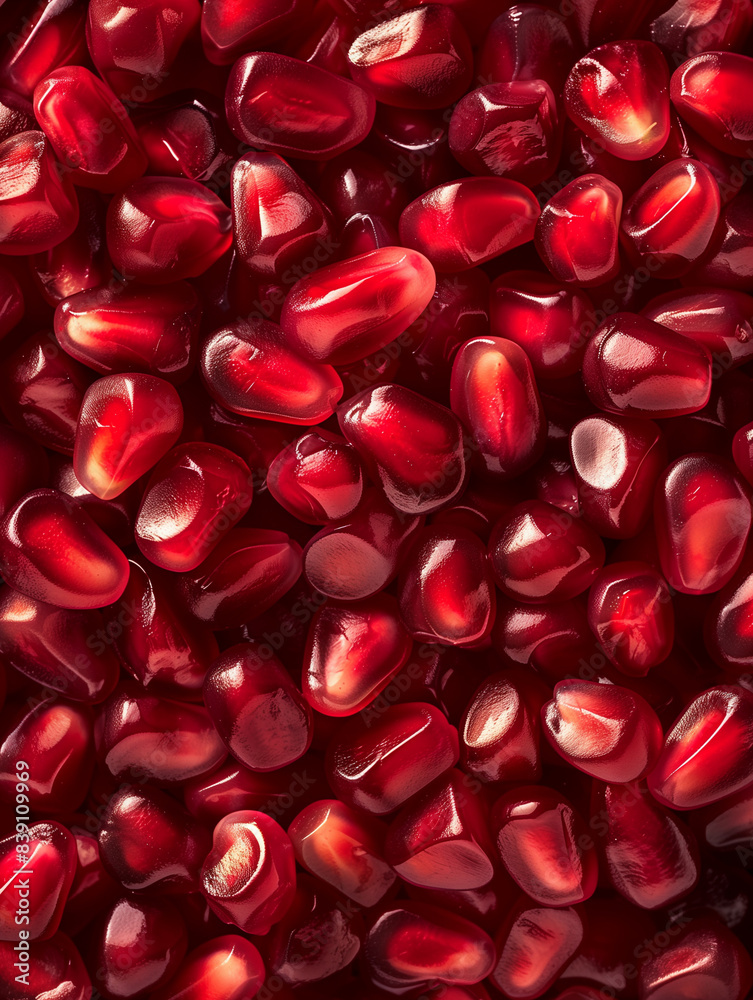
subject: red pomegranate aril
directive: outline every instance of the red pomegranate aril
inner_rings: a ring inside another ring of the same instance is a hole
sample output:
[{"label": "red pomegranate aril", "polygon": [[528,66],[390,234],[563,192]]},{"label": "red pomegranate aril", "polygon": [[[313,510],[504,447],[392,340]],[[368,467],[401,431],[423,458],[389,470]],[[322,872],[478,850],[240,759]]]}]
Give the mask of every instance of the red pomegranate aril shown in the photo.
[{"label": "red pomegranate aril", "polygon": [[392,706],[381,714],[366,712],[348,721],[336,731],[327,751],[327,775],[332,789],[345,804],[374,815],[385,815],[400,806],[458,760],[458,740],[456,731],[437,708],[425,703],[406,703]]},{"label": "red pomegranate aril", "polygon": [[545,445],[546,422],[531,364],[525,351],[513,341],[494,337],[484,337],[467,341],[460,347],[453,364],[450,389],[451,407],[469,430],[478,467],[487,475],[506,479],[514,477],[529,468],[540,456]]},{"label": "red pomegranate aril", "polygon": [[102,702],[115,687],[119,676],[118,658],[108,644],[104,616],[97,610],[65,610],[30,598],[6,586],[0,592],[0,656],[3,662],[34,681],[73,700],[91,703]]},{"label": "red pomegranate aril", "polygon": [[527,669],[509,668],[486,677],[466,706],[459,727],[461,763],[469,773],[484,782],[519,781],[538,781],[542,772],[540,754],[540,709],[549,698],[549,691],[537,675]]},{"label": "red pomegranate aril", "polygon": [[375,120],[368,142],[368,147],[403,184],[409,197],[415,197],[436,186],[452,179],[457,172],[457,165],[449,149],[448,138],[448,123],[442,112],[395,108],[384,104],[378,104]]},{"label": "red pomegranate aril", "polygon": [[747,190],[743,190],[723,208],[719,222],[706,251],[686,280],[690,283],[712,284],[742,291],[750,290],[753,273],[753,198]]},{"label": "red pomegranate aril", "polygon": [[263,986],[265,975],[264,965],[258,950],[249,940],[237,934],[226,934],[206,941],[187,953],[175,976],[165,985],[150,995],[151,1000],[219,1000],[230,989],[233,1000],[251,1000]]},{"label": "red pomegranate aril", "polygon": [[[91,980],[77,948],[66,934],[59,932],[51,937],[35,943],[33,963],[21,962],[30,966],[28,973],[19,970],[18,965],[23,956],[19,954],[18,939],[11,941],[0,941],[0,976],[8,988],[7,1000],[35,1000],[46,993],[60,992],[61,984],[65,984],[65,1000],[88,1000],[92,995]],[[19,982],[18,976],[28,977]]]},{"label": "red pomegranate aril", "polygon": [[488,636],[494,621],[495,605],[494,583],[484,544],[473,532],[462,528],[445,528],[439,526],[427,528],[416,538],[402,568],[398,581],[398,596],[402,618],[413,638],[423,642],[434,642],[451,646],[473,646],[481,644]]},{"label": "red pomegranate aril", "polygon": [[124,667],[148,692],[179,699],[200,700],[203,681],[208,667],[218,654],[217,643],[212,633],[199,625],[185,614],[172,593],[164,576],[143,560],[131,559],[128,583],[120,601],[105,610],[106,630],[102,630],[103,639],[99,644],[111,643]]},{"label": "red pomegranate aril", "polygon": [[689,454],[675,461],[664,471],[656,486],[654,514],[659,552],[664,576],[671,587],[688,594],[707,594],[720,590],[731,578],[741,563],[751,523],[751,506],[747,487],[728,460],[709,454]]},{"label": "red pomegranate aril", "polygon": [[750,785],[753,779],[753,695],[744,688],[732,685],[710,687],[692,700],[667,734],[660,758],[648,781],[651,792],[659,802],[673,809],[695,809],[717,801]]},{"label": "red pomegranate aril", "polygon": [[655,801],[644,783],[618,784],[604,784],[594,783],[592,801],[592,827],[599,838],[611,883],[624,898],[643,909],[653,910],[668,906],[689,894],[698,882],[700,863],[695,837],[680,819]]},{"label": "red pomegranate aril", "polygon": [[565,287],[542,272],[534,271],[510,271],[498,278],[492,283],[490,309],[491,333],[496,337],[503,337],[513,341],[523,348],[537,377],[548,379],[557,379],[579,373],[587,340],[594,329],[592,304],[585,293],[572,287]]},{"label": "red pomegranate aril", "polygon": [[340,801],[321,799],[304,808],[291,823],[288,830],[297,861],[312,875],[331,886],[359,905],[367,908],[376,905],[390,889],[398,877],[384,858],[384,844],[387,828],[380,820],[356,812]]},{"label": "red pomegranate aril", "polygon": [[34,113],[61,163],[75,184],[107,192],[114,192],[140,177],[147,168],[147,160],[126,110],[107,85],[83,66],[70,66],[53,71],[38,84],[34,92]]},{"label": "red pomegranate aril", "polygon": [[604,284],[617,276],[620,267],[619,248],[620,221],[622,210],[622,192],[616,184],[599,174],[586,174],[577,178],[555,193],[545,205],[537,222],[535,238],[537,252],[556,280],[583,288]]},{"label": "red pomegranate aril", "polygon": [[556,909],[534,905],[523,897],[510,912],[496,937],[497,951],[496,965],[491,975],[491,982],[506,996],[527,1000],[541,996],[554,982],[580,947],[585,932],[584,921],[581,911],[570,907]]},{"label": "red pomegranate aril", "polygon": [[681,929],[669,946],[654,953],[641,967],[638,981],[641,997],[647,1000],[671,1000],[676,996],[700,991],[704,996],[744,1000],[753,982],[753,966],[749,955],[738,938],[717,919],[705,916],[697,918]]},{"label": "red pomegranate aril", "polygon": [[345,907],[338,896],[320,882],[305,875],[298,875],[295,897],[289,909],[275,925],[264,942],[264,949],[271,975],[293,988],[327,979],[348,968],[359,953],[364,933],[363,919],[357,909]]},{"label": "red pomegranate aril", "polygon": [[742,364],[753,358],[753,297],[740,292],[708,287],[682,289],[665,293],[654,298],[642,309],[641,314],[652,321],[667,327],[705,346],[711,354],[714,364],[713,374],[718,369],[724,371]]},{"label": "red pomegranate aril", "polygon": [[627,538],[636,536],[651,516],[655,484],[666,464],[666,446],[658,426],[651,421],[606,414],[595,414],[576,423],[570,433],[570,451],[574,475],[577,483],[579,504],[585,520],[606,537]]},{"label": "red pomegranate aril", "polygon": [[748,850],[753,834],[753,789],[748,787],[713,804],[690,814],[690,823],[697,835],[711,848],[719,850],[739,850],[739,857]]},{"label": "red pomegranate aril", "polygon": [[379,350],[406,330],[430,302],[435,289],[435,273],[429,261],[420,253],[399,247],[385,247],[321,269],[297,282],[289,292],[283,305],[280,323],[285,333],[286,342],[296,353],[313,362],[346,366]]},{"label": "red pomegranate aril", "polygon": [[204,706],[184,703],[147,694],[141,686],[129,681],[121,683],[103,706],[96,732],[98,751],[111,773],[118,778],[153,779],[159,783],[182,782],[192,777],[209,773],[225,760],[226,750]]},{"label": "red pomegranate aril", "polygon": [[75,476],[72,462],[58,455],[52,455],[50,482],[52,488],[74,499],[79,505],[105,533],[119,546],[124,547],[130,545],[133,540],[133,527],[144,483],[140,481],[128,488],[121,496],[109,501],[102,500],[84,488]]},{"label": "red pomegranate aril", "polygon": [[579,903],[593,895],[597,885],[598,864],[593,840],[584,821],[567,799],[550,789],[537,786],[523,786],[507,792],[495,803],[492,815],[492,826],[498,851],[507,871],[519,887],[535,902],[545,906],[563,907]]},{"label": "red pomegranate aril", "polygon": [[136,541],[143,554],[156,565],[177,572],[193,570],[211,553],[225,533],[243,516],[251,504],[252,480],[250,470],[238,456],[220,446],[199,442],[193,442],[176,448],[167,454],[153,471],[143,496],[135,527]]},{"label": "red pomegranate aril", "polygon": [[354,80],[371,93],[382,103],[402,108],[421,109],[443,108],[454,103],[462,96],[471,80],[473,59],[469,39],[460,21],[450,7],[442,4],[426,4],[400,13],[379,23],[356,36],[348,52],[349,70]]},{"label": "red pomegranate aril", "polygon": [[357,145],[365,139],[373,123],[375,111],[374,97],[355,83],[318,66],[276,52],[251,52],[238,59],[231,71],[226,90],[225,107],[228,124],[237,138],[257,148],[278,153],[283,156],[311,160],[329,159]]},{"label": "red pomegranate aril", "polygon": [[602,410],[622,415],[655,418],[673,417],[696,412],[707,404],[711,388],[711,356],[706,348],[693,340],[632,313],[618,312],[605,321],[586,346],[583,365],[583,381],[591,401]]},{"label": "red pomegranate aril", "polygon": [[359,148],[340,155],[327,163],[317,184],[317,194],[326,202],[339,224],[344,225],[355,216],[380,217],[387,224],[397,225],[400,213],[407,203],[407,198],[401,178],[386,170],[383,162],[374,155]]},{"label": "red pomegranate aril", "polygon": [[176,593],[185,609],[196,619],[212,627],[221,629],[239,627],[268,610],[293,587],[301,573],[301,547],[284,532],[264,529],[238,528],[225,534],[204,561],[194,570],[181,574],[176,584]]},{"label": "red pomegranate aril", "polygon": [[228,814],[214,828],[212,849],[206,857],[201,871],[201,890],[212,910],[226,923],[232,923],[248,934],[267,934],[271,925],[281,919],[293,901],[296,883],[295,860],[289,837],[275,821],[262,813],[248,810]]},{"label": "red pomegranate aril", "polygon": [[54,247],[72,234],[78,221],[79,213],[78,205],[70,177],[60,172],[48,142],[41,131],[31,130],[10,137],[0,144],[0,211],[3,221],[0,225],[0,254],[25,255],[43,252]]},{"label": "red pomegranate aril", "polygon": [[573,66],[564,88],[565,108],[570,119],[591,138],[599,141],[609,153],[628,160],[645,160],[659,152],[669,136],[669,74],[662,51],[650,41],[624,40],[608,43],[590,51]]},{"label": "red pomegranate aril", "polygon": [[401,901],[387,908],[375,919],[369,929],[362,951],[366,975],[377,988],[398,994],[412,990],[425,989],[432,984],[462,985],[480,983],[494,966],[494,945],[486,933],[469,921],[445,909],[423,903]]},{"label": "red pomegranate aril", "polygon": [[279,452],[269,465],[267,481],[268,487],[276,501],[300,521],[319,525],[341,520],[353,512],[360,502],[363,491],[363,471],[355,449],[342,438],[325,430],[315,429],[306,433]]},{"label": "red pomegranate aril", "polygon": [[132,183],[115,195],[108,208],[107,219],[107,244],[112,261],[122,276],[149,284],[162,285],[203,274],[229,247],[232,239],[230,211],[216,195],[199,183],[185,178],[144,177]]},{"label": "red pomegranate aril", "polygon": [[4,32],[10,27],[0,60],[0,82],[17,94],[31,99],[35,86],[42,78],[59,66],[78,64],[87,60],[87,51],[83,28],[86,15],[85,4],[68,0],[51,0],[25,13],[19,8],[4,27]]},{"label": "red pomegranate aril", "polygon": [[110,375],[95,382],[85,393],[78,421],[73,463],[78,481],[88,490],[105,501],[120,495],[154,466],[177,441],[183,425],[183,409],[177,392],[167,381],[148,375]]},{"label": "red pomegranate aril", "polygon": [[61,301],[55,312],[55,335],[66,353],[101,374],[132,373],[138,372],[158,376],[176,384],[184,381],[190,374],[195,362],[200,310],[198,297],[191,286],[180,281],[156,288],[132,284],[125,287],[106,286],[84,290]]},{"label": "red pomegranate aril", "polygon": [[449,144],[455,159],[472,174],[507,177],[533,187],[542,181],[554,171],[560,153],[561,135],[554,95],[546,81],[534,79],[489,84],[467,94],[456,105],[449,123]]},{"label": "red pomegranate aril", "polygon": [[407,206],[401,215],[399,230],[402,244],[424,254],[440,273],[463,271],[484,263],[533,239],[536,221],[540,213],[539,205],[530,190],[516,181],[494,177],[470,177],[444,183],[427,192]]},{"label": "red pomegranate aril", "polygon": [[645,676],[649,669],[664,661],[671,651],[674,638],[674,614],[670,592],[664,579],[648,564],[636,561],[614,563],[604,568],[595,579],[590,591],[588,609],[589,623],[607,657],[622,672],[631,676]]},{"label": "red pomegranate aril", "polygon": [[[465,481],[465,455],[461,423],[451,411],[399,385],[384,385],[361,393],[343,404],[338,413],[341,431],[359,453],[372,480],[380,484],[391,504],[404,514],[421,515],[445,505],[460,493]],[[396,452],[393,445],[398,435],[403,444],[402,452]]]},{"label": "red pomegranate aril", "polygon": [[240,322],[215,331],[204,343],[201,360],[202,375],[209,393],[221,405],[241,415],[295,424],[314,425],[331,416],[343,391],[341,381],[332,366],[317,364],[302,358],[291,349],[281,328],[272,322],[261,320],[252,323]]},{"label": "red pomegranate aril", "polygon": [[570,599],[588,589],[605,561],[605,550],[602,541],[589,526],[547,503],[531,500],[517,505],[500,519],[494,529],[489,544],[489,555],[496,582],[504,593],[516,600],[534,604]]},{"label": "red pomegranate aril", "polygon": [[[99,608],[116,601],[124,590],[128,575],[128,564],[124,555],[76,502],[55,490],[40,489],[27,494],[8,512],[0,525],[0,562],[4,579],[25,596],[60,607],[76,609]],[[56,539],[51,547],[50,538]]]},{"label": "red pomegranate aril", "polygon": [[382,590],[395,578],[415,534],[423,524],[423,517],[407,515],[395,509],[378,489],[372,488],[365,491],[361,502],[352,514],[339,523],[327,526],[309,541],[303,555],[303,568],[307,579],[318,592],[330,598],[345,601],[356,601],[370,597]]},{"label": "red pomegranate aril", "polygon": [[240,158],[233,167],[231,185],[234,237],[239,255],[254,274],[281,281],[287,285],[304,276],[308,270],[329,260],[337,247],[331,212],[282,157],[275,153],[254,151]]},{"label": "red pomegranate aril", "polygon": [[753,58],[736,53],[715,51],[695,54],[676,69],[672,77],[670,94],[672,102],[682,118],[715,147],[734,156],[750,157],[753,144],[753,118],[745,96],[753,80]]},{"label": "red pomegranate aril", "polygon": [[[28,839],[17,842],[15,832],[0,840],[0,883],[4,887],[0,899],[0,941],[20,942],[19,928],[26,930],[28,935],[26,943],[50,938],[58,929],[76,866],[76,846],[72,834],[58,822],[46,821],[28,823]],[[16,922],[16,915],[26,915],[29,921]],[[27,850],[16,851],[18,842],[25,845]],[[29,774],[29,770],[17,768],[21,774]],[[29,880],[33,880],[34,890],[32,894]]]},{"label": "red pomegranate aril", "polygon": [[6,710],[9,725],[5,726],[0,743],[0,799],[9,810],[15,802],[17,761],[27,762],[30,775],[27,794],[31,810],[50,814],[74,812],[85,798],[93,762],[92,712],[84,706],[57,701],[53,697],[33,706],[19,707],[14,717],[10,715],[10,704]]},{"label": "red pomegranate aril", "polygon": [[210,847],[211,838],[205,828],[193,819],[174,798],[156,789],[137,789],[124,785],[110,796],[98,821],[99,829],[98,837],[100,853],[104,867],[124,888],[132,891],[145,890],[158,893],[183,894],[197,891],[199,870]]},{"label": "red pomegranate aril", "polygon": [[723,0],[715,0],[707,5],[700,5],[692,0],[678,0],[665,11],[660,12],[649,24],[650,39],[675,57],[681,56],[693,57],[708,49],[723,50],[740,48],[753,25],[753,9],[747,1],[726,6]]},{"label": "red pomegranate aril", "polygon": [[660,167],[627,201],[622,215],[621,232],[624,245],[636,264],[657,277],[674,278],[687,274],[709,246],[719,218],[720,198],[718,185],[709,169],[701,162],[688,158],[678,158]]},{"label": "red pomegranate aril", "polygon": [[[165,7],[161,0],[142,0],[137,5],[125,9],[115,0],[94,0],[89,4],[86,36],[91,57],[98,71],[118,97],[129,102],[141,103],[153,100],[170,87],[181,48],[198,25],[201,9],[197,0],[176,0],[171,7]],[[159,44],[144,47],[144,38],[159,40]]]},{"label": "red pomegranate aril", "polygon": [[517,3],[500,13],[490,25],[480,47],[477,69],[477,80],[491,83],[503,83],[541,79],[547,82],[554,93],[559,95],[575,58],[576,50],[567,20],[560,12],[532,3]]},{"label": "red pomegranate aril", "polygon": [[395,599],[385,594],[379,594],[367,600],[343,604],[328,602],[316,613],[309,627],[303,662],[302,688],[305,698],[316,711],[325,715],[338,717],[354,715],[365,708],[383,689],[408,660],[412,647],[411,638],[401,620]]},{"label": "red pomegranate aril", "polygon": [[123,896],[112,905],[98,920],[96,929],[89,942],[87,957],[97,971],[97,987],[108,1000],[127,1000],[162,986],[179,970],[187,949],[187,934],[185,924],[176,906],[167,899],[142,899]]},{"label": "red pomegranate aril", "polygon": [[649,773],[658,759],[662,744],[662,727],[654,711],[645,699],[627,688],[608,683],[564,679],[555,685],[553,699],[541,709],[544,734],[550,744],[567,763],[601,781],[622,784],[636,780]]},{"label": "red pomegranate aril", "polygon": [[308,14],[310,4],[305,0],[265,0],[251,9],[238,8],[231,0],[206,0],[202,7],[201,34],[204,53],[210,62],[220,65],[228,65],[250,50],[278,42],[298,26],[300,19]]},{"label": "red pomegranate aril", "polygon": [[282,664],[274,655],[266,655],[268,647],[239,643],[224,651],[209,668],[204,684],[204,701],[216,730],[232,755],[251,770],[273,771],[292,763],[302,757],[309,748],[313,733],[313,719],[311,709]]},{"label": "red pomegranate aril", "polygon": [[488,818],[476,791],[474,779],[453,768],[417,794],[394,818],[387,833],[385,844],[385,858],[401,878],[409,883],[430,888],[453,889],[473,889],[487,884],[493,876],[492,845],[487,828]]}]

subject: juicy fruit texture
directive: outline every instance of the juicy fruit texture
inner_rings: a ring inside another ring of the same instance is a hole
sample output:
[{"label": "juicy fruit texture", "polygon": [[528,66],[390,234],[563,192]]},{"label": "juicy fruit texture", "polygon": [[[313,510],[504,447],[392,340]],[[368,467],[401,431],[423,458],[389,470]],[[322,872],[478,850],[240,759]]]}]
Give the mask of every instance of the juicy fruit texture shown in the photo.
[{"label": "juicy fruit texture", "polygon": [[8,1000],[548,1000],[751,1000],[753,985],[753,556],[750,551],[753,487],[753,0],[577,0],[559,3],[488,0],[0,0],[0,871],[0,995]]}]

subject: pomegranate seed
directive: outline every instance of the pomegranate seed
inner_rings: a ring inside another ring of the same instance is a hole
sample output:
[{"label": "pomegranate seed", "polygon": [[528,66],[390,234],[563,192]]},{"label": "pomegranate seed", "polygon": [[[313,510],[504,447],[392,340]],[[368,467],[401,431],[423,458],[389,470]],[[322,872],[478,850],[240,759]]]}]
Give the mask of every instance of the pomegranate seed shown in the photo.
[{"label": "pomegranate seed", "polygon": [[356,812],[338,800],[320,800],[304,808],[289,825],[288,832],[298,861],[307,871],[360,905],[368,908],[379,902],[398,878],[384,858],[384,844],[387,828],[381,821]]},{"label": "pomegranate seed", "polygon": [[201,34],[204,53],[211,62],[220,65],[229,65],[246,52],[279,41],[295,26],[297,21],[308,12],[306,0],[266,0],[251,10],[238,9],[230,0],[206,0],[202,7]]},{"label": "pomegranate seed", "polygon": [[538,997],[551,986],[579,948],[584,934],[584,924],[580,911],[571,907],[555,908],[534,906],[524,898],[510,911],[497,936],[497,961],[491,976],[492,983],[506,995],[527,998]]},{"label": "pomegranate seed", "polygon": [[534,4],[523,3],[514,5],[501,13],[492,22],[482,42],[478,64],[478,80],[500,83],[541,79],[548,83],[554,93],[560,94],[575,57],[575,45],[566,19],[557,11]]},{"label": "pomegranate seed", "polygon": [[595,849],[584,822],[567,799],[551,790],[534,786],[526,786],[507,792],[495,803],[492,822],[497,848],[507,871],[517,884],[534,902],[547,906],[562,907],[582,902],[594,893],[597,881],[597,862]]},{"label": "pomegranate seed", "polygon": [[150,284],[160,285],[203,274],[229,247],[232,239],[230,210],[212,192],[197,182],[184,178],[164,178],[144,177],[132,183],[113,198],[108,208],[107,219],[107,245],[113,262],[123,276]]},{"label": "pomegranate seed", "polygon": [[751,507],[746,486],[730,464],[723,459],[712,455],[691,454],[677,460],[667,467],[657,483],[655,501],[655,519],[659,552],[664,576],[670,585],[683,593],[696,594],[714,593],[730,580],[742,560],[751,523]]},{"label": "pomegranate seed", "polygon": [[[75,840],[69,831],[58,822],[45,821],[28,824],[28,852],[17,855],[15,833],[0,840],[0,877],[5,888],[0,896],[0,941],[19,942],[18,928],[22,926],[28,931],[28,941],[50,939],[58,929],[76,865],[76,851]],[[26,890],[20,874],[28,870],[36,888],[33,898],[20,895]],[[15,916],[23,912],[30,918],[21,925],[16,923]],[[29,900],[29,905],[20,908],[21,898]],[[14,771],[18,770],[14,761]]]},{"label": "pomegranate seed", "polygon": [[725,50],[741,47],[753,24],[753,8],[746,3],[735,4],[727,8],[721,0],[716,0],[708,6],[698,4],[693,0],[677,0],[670,8],[652,20],[649,27],[651,40],[673,55],[686,57],[694,56],[708,48]]},{"label": "pomegranate seed", "polygon": [[[257,148],[303,159],[328,159],[357,145],[365,139],[373,123],[375,111],[374,97],[355,83],[318,66],[282,54],[270,52],[251,52],[238,59],[231,71],[226,90],[225,107],[229,126],[237,138]],[[307,101],[300,101],[301,94],[307,94]]]},{"label": "pomegranate seed", "polygon": [[495,871],[491,859],[493,850],[488,831],[488,816],[473,789],[473,780],[454,768],[435,781],[405,805],[390,824],[385,843],[385,858],[401,878],[409,883],[430,888],[455,889],[472,889],[487,885]]},{"label": "pomegranate seed", "polygon": [[735,686],[712,686],[692,700],[666,736],[662,753],[654,770],[649,777],[649,788],[658,801],[674,809],[693,809],[715,802],[748,786],[752,779],[750,763],[753,752],[753,696],[745,689]]},{"label": "pomegranate seed", "polygon": [[659,168],[629,199],[622,215],[621,231],[627,251],[638,265],[644,265],[649,272],[663,278],[673,278],[687,274],[707,249],[719,217],[720,199],[718,186],[710,170],[702,163],[691,159],[681,158],[672,161]]},{"label": "pomegranate seed", "polygon": [[[29,962],[30,969],[27,974],[20,972],[17,964],[26,952],[19,954],[18,941],[0,941],[0,974],[11,990],[10,1000],[26,1000],[58,990],[63,983],[67,992],[66,1000],[85,1000],[92,995],[92,983],[78,949],[66,934],[59,932],[47,939],[35,942],[33,963]],[[15,982],[17,975],[28,975],[28,979],[21,984]]]},{"label": "pomegranate seed", "polygon": [[292,351],[282,330],[276,324],[262,320],[252,324],[240,323],[215,331],[204,344],[201,361],[202,374],[209,392],[218,403],[236,413],[297,424],[314,425],[330,416],[342,394],[342,383],[333,368],[308,361]]},{"label": "pomegranate seed", "polygon": [[653,418],[671,417],[698,411],[708,403],[711,386],[711,357],[706,348],[691,339],[634,314],[619,312],[606,321],[588,343],[583,360],[583,378],[587,393],[597,407],[612,413]]},{"label": "pomegranate seed", "polygon": [[422,989],[435,982],[457,985],[478,983],[488,975],[494,964],[494,945],[486,933],[466,919],[438,907],[416,902],[402,902],[380,914],[369,929],[362,951],[367,975],[377,987],[392,992],[403,992],[409,989]]},{"label": "pomegranate seed", "polygon": [[537,781],[541,776],[540,745],[540,709],[549,697],[548,689],[532,672],[509,668],[490,676],[482,683],[466,706],[459,726],[461,759],[464,768],[483,782],[510,781]]},{"label": "pomegranate seed", "polygon": [[354,448],[338,436],[322,430],[312,430],[281,450],[272,461],[268,470],[268,488],[278,503],[299,520],[307,523],[324,524],[343,519],[353,512],[360,502],[363,491],[363,474],[360,462]]},{"label": "pomegranate seed", "polygon": [[465,178],[443,184],[412,202],[402,213],[399,227],[401,242],[406,246],[423,253],[439,272],[463,271],[484,263],[531,240],[540,210],[531,192],[516,181],[494,177]]},{"label": "pomegranate seed", "polygon": [[295,861],[290,839],[275,821],[263,813],[248,810],[231,813],[224,817],[214,828],[212,850],[207,854],[201,872],[201,890],[212,910],[226,923],[232,923],[248,934],[266,934],[272,925],[282,918],[293,902],[296,884]]},{"label": "pomegranate seed", "polygon": [[549,504],[538,501],[525,501],[511,509],[495,526],[489,545],[490,560],[497,584],[508,596],[520,601],[533,604],[569,599],[588,589],[604,563],[605,551],[602,541],[590,527]]},{"label": "pomegranate seed", "polygon": [[175,894],[197,891],[199,870],[210,845],[210,838],[204,827],[190,817],[178,802],[170,796],[156,789],[134,789],[124,785],[111,796],[103,812],[98,838],[102,862],[106,870],[126,889],[133,891],[147,889]]},{"label": "pomegranate seed", "polygon": [[226,934],[205,941],[186,955],[177,974],[165,985],[151,994],[152,1000],[203,1000],[205,996],[221,995],[222,991],[230,988],[240,998],[251,1000],[263,985],[265,974],[262,958],[254,944],[237,934]]},{"label": "pomegranate seed", "polygon": [[682,118],[715,147],[734,156],[750,156],[753,139],[753,116],[744,96],[753,78],[753,58],[731,52],[705,52],[693,56],[676,69],[672,76],[671,87],[672,102]]},{"label": "pomegranate seed", "polygon": [[408,703],[393,706],[373,719],[367,714],[349,720],[338,730],[327,751],[328,780],[333,790],[345,804],[375,815],[383,815],[396,809],[456,762],[458,757],[458,734],[438,709],[424,703]]},{"label": "pomegranate seed", "polygon": [[741,191],[722,211],[721,217],[704,256],[692,271],[692,280],[704,283],[712,283],[727,288],[746,290],[750,288],[753,271],[753,201],[747,191]]},{"label": "pomegranate seed", "polygon": [[546,423],[531,364],[524,350],[514,342],[498,338],[487,337],[466,341],[460,348],[453,364],[450,393],[451,406],[471,433],[478,466],[487,474],[497,477],[511,478],[526,470],[539,458],[544,447]]},{"label": "pomegranate seed", "polygon": [[185,381],[194,366],[200,313],[198,296],[186,282],[176,282],[159,288],[130,285],[122,288],[102,287],[87,289],[61,300],[55,314],[55,335],[64,351],[88,367],[104,375],[138,372],[160,377],[176,384]]},{"label": "pomegranate seed", "polygon": [[593,827],[603,838],[603,852],[611,882],[620,894],[640,908],[651,910],[667,906],[689,894],[699,879],[699,856],[695,838],[682,821],[655,801],[644,784],[594,784],[592,810],[597,824]]},{"label": "pomegranate seed", "polygon": [[386,19],[356,36],[348,52],[348,63],[352,78],[382,103],[403,108],[429,109],[442,108],[454,103],[466,90],[472,75],[472,54],[469,39],[459,19],[450,6],[439,4],[427,4]]},{"label": "pomegranate seed", "polygon": [[622,784],[637,780],[651,771],[658,758],[662,743],[662,729],[659,720],[651,707],[641,696],[625,687],[577,680],[563,680],[555,685],[553,699],[541,708],[544,734],[553,748],[571,765],[601,781]]}]

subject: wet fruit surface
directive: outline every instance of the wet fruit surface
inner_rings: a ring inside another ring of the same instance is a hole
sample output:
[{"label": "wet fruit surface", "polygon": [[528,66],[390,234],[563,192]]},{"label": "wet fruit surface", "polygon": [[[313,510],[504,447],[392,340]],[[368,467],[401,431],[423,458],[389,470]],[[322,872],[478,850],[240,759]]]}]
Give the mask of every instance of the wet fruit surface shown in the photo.
[{"label": "wet fruit surface", "polygon": [[751,1000],[753,985],[753,507],[753,0],[577,0],[559,3],[491,0],[0,0],[0,960],[1,1000],[702,1000]]}]

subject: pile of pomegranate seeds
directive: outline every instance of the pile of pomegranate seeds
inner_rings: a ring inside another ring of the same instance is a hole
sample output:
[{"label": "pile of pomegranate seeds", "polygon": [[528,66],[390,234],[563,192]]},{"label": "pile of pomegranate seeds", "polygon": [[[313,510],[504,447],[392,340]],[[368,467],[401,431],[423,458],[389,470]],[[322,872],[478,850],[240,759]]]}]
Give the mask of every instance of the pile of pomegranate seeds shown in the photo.
[{"label": "pile of pomegranate seeds", "polygon": [[0,1000],[751,1000],[753,993],[753,157],[753,0],[439,0],[0,0]]}]

